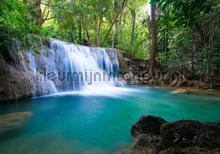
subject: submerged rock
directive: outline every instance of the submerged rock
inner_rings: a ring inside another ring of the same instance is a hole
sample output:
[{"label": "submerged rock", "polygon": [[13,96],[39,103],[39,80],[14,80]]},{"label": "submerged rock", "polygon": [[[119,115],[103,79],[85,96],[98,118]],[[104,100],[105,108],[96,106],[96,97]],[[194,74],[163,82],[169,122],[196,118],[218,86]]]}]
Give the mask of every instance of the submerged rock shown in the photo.
[{"label": "submerged rock", "polygon": [[173,94],[186,94],[190,92],[190,90],[188,89],[181,88],[177,89],[171,92]]},{"label": "submerged rock", "polygon": [[19,127],[22,126],[27,119],[32,116],[32,113],[30,112],[17,112],[8,114],[4,115],[1,115],[0,118],[0,134],[8,132],[14,130]]},{"label": "submerged rock", "polygon": [[122,154],[131,154],[135,153],[139,154],[180,154],[178,153],[185,154],[220,154],[220,123],[202,123],[197,121],[189,120],[182,120],[168,123],[163,119],[159,117],[149,116],[142,116],[135,125],[132,126],[131,133],[134,138],[134,144],[132,149],[128,149],[120,152]]}]

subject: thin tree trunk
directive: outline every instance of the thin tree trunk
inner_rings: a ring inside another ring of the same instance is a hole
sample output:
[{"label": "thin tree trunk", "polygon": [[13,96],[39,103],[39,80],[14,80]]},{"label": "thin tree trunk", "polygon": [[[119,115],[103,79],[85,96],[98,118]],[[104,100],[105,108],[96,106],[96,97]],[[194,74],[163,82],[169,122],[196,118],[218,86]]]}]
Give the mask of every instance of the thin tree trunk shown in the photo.
[{"label": "thin tree trunk", "polygon": [[99,40],[101,28],[103,20],[103,16],[101,12],[99,19],[98,17],[97,21],[97,25],[96,28],[97,26],[96,31],[96,45],[98,45],[99,47],[100,43],[100,38]]},{"label": "thin tree trunk", "polygon": [[81,13],[80,13],[78,21],[78,42],[79,44],[82,43],[82,17]]},{"label": "thin tree trunk", "polygon": [[84,16],[82,16],[82,27],[85,32],[87,39],[88,42],[91,43],[91,39],[88,29],[87,30],[87,25],[85,24],[86,20],[85,21]]},{"label": "thin tree trunk", "polygon": [[213,29],[214,25],[213,21],[210,21],[209,26],[209,34],[210,34],[208,42],[209,46],[208,44],[207,59],[207,79],[205,79],[209,82],[211,81],[211,77],[212,73],[211,68],[212,61],[211,60],[211,54],[213,51]]},{"label": "thin tree trunk", "polygon": [[39,4],[36,6],[36,9],[37,13],[36,11],[37,15],[37,24],[38,26],[42,26],[41,22],[42,23],[41,19],[42,21],[42,15],[41,4],[41,0],[38,0],[35,2]]},{"label": "thin tree trunk", "polygon": [[107,32],[103,40],[104,42],[106,40],[110,33],[115,23],[121,15],[122,14],[124,10],[127,5],[128,0],[124,0],[122,4],[122,7],[120,11],[115,17],[114,19],[113,17],[113,20],[110,26],[110,27]]},{"label": "thin tree trunk", "polygon": [[27,4],[27,0],[23,0],[23,3],[26,4]]},{"label": "thin tree trunk", "polygon": [[83,42],[82,41],[82,16],[80,14],[79,25],[79,35],[78,33],[79,37],[79,43]]},{"label": "thin tree trunk", "polygon": [[113,48],[117,47],[118,43],[118,35],[120,27],[120,20],[118,19],[115,23],[115,25],[113,29],[112,38],[112,48]]},{"label": "thin tree trunk", "polygon": [[[119,26],[120,22],[118,17],[117,19],[113,26],[112,39],[112,48],[115,48],[118,44],[118,38]],[[113,0],[113,17],[116,18],[120,11],[119,9],[119,5],[117,0]]]},{"label": "thin tree trunk", "polygon": [[134,55],[134,44],[135,30],[136,16],[136,11],[134,10],[131,11],[132,15],[132,26],[131,39],[131,50]]},{"label": "thin tree trunk", "polygon": [[156,61],[158,49],[157,38],[157,28],[156,13],[156,8],[154,4],[151,4],[151,31],[152,47],[151,55],[150,64],[150,73],[152,77],[154,76]]},{"label": "thin tree trunk", "polygon": [[88,41],[90,44],[90,39],[91,41],[89,33],[86,27],[84,27],[84,31],[85,30]]},{"label": "thin tree trunk", "polygon": [[168,55],[169,49],[169,24],[168,19],[169,21],[167,11],[165,12],[166,16],[166,24],[165,37],[165,49],[166,55]]},{"label": "thin tree trunk", "polygon": [[191,76],[194,76],[195,69],[194,62],[194,58],[196,49],[196,45],[194,42],[193,47],[193,48],[191,52]]}]

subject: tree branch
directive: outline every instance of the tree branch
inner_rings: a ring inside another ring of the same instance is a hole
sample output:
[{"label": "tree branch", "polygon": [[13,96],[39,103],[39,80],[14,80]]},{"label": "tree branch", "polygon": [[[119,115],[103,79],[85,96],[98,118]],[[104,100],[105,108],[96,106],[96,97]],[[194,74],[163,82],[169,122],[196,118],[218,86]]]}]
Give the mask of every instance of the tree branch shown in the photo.
[{"label": "tree branch", "polygon": [[104,38],[103,42],[106,40],[113,27],[115,23],[122,14],[127,5],[128,0],[124,0],[122,4],[122,7],[120,11],[114,19],[113,22],[112,22],[110,27]]},{"label": "tree branch", "polygon": [[41,0],[37,0],[34,4],[35,5],[31,5],[33,6],[29,9],[29,12],[33,10],[35,8],[41,4]]}]

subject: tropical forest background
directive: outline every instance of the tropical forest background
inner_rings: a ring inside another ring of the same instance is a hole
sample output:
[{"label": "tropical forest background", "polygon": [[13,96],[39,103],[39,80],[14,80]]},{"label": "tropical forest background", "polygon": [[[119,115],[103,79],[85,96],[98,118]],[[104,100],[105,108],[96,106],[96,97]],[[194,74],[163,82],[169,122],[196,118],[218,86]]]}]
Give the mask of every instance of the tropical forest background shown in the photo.
[{"label": "tropical forest background", "polygon": [[208,82],[218,81],[220,77],[220,4],[220,0],[153,0],[149,1],[145,0],[0,0],[0,44],[1,52],[7,52],[7,50],[14,42],[19,41],[24,48],[34,48],[34,41],[38,39],[43,39],[54,38],[78,44],[82,44],[91,46],[110,47],[116,48],[124,51],[133,59],[149,60],[151,65],[150,70],[153,74],[156,68],[163,68],[164,72],[169,71],[180,72],[189,79],[202,80]]}]

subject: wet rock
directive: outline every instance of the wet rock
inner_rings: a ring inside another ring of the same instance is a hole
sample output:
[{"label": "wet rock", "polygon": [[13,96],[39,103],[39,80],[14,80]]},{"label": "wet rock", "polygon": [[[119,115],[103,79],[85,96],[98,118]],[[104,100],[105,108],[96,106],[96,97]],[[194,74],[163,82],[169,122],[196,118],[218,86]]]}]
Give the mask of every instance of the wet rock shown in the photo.
[{"label": "wet rock", "polygon": [[32,116],[32,113],[30,112],[15,112],[17,113],[12,113],[4,115],[1,115],[0,118],[0,134],[1,134],[14,130],[19,127],[22,126],[27,119]]},{"label": "wet rock", "polygon": [[6,59],[0,52],[0,73],[1,71],[0,78],[0,86],[1,84],[0,91],[0,102],[5,101],[21,99],[21,98],[30,97],[32,94],[32,89],[33,85],[31,85],[35,82],[32,82],[35,77],[32,71],[28,69],[25,65],[26,63],[26,59],[25,55],[22,51],[18,52],[15,52],[15,50],[10,50],[9,52],[8,50],[10,56],[10,60],[6,61]]},{"label": "wet rock", "polygon": [[136,140],[134,145],[133,148],[134,150],[138,150],[145,151],[148,153],[158,153],[160,151],[161,147],[161,137],[157,135],[153,135],[143,134],[145,135],[140,135],[138,139]]},{"label": "wet rock", "polygon": [[123,73],[127,73],[131,70],[130,63],[131,59],[126,57],[125,52],[118,50],[118,59],[120,66],[120,71]]},{"label": "wet rock", "polygon": [[132,149],[128,150],[122,150],[118,152],[115,153],[117,154],[147,154],[145,150],[137,150]]},{"label": "wet rock", "polygon": [[197,136],[196,139],[196,143],[198,146],[210,149],[215,149],[220,147],[220,123],[214,123],[210,124],[206,124],[202,130],[200,127],[200,131],[199,131]]},{"label": "wet rock", "polygon": [[131,83],[133,81],[133,77],[134,78],[132,73],[126,73],[124,76],[124,80],[128,82],[129,83]]},{"label": "wet rock", "polygon": [[145,134],[159,135],[160,133],[160,129],[161,125],[162,125],[167,122],[167,121],[159,117],[151,116],[143,116],[137,121],[139,122],[137,122],[132,126],[131,133],[133,137],[137,137],[138,135]]},{"label": "wet rock", "polygon": [[215,149],[219,147],[220,147],[220,128],[219,124],[209,125],[211,124],[205,124],[195,121],[189,121],[184,120],[175,122],[171,123],[168,123],[162,126],[161,129],[161,134],[162,142],[163,146],[167,148],[170,147],[176,147],[181,148],[193,146],[197,146],[210,149]]},{"label": "wet rock", "polygon": [[179,88],[171,92],[173,94],[185,94],[190,93],[190,90],[189,89]]},{"label": "wet rock", "polygon": [[2,73],[0,76],[0,86],[1,84],[0,93],[0,102],[3,101],[20,99],[21,98],[28,97],[32,95],[32,84],[29,79],[34,79],[34,75],[30,72],[23,72],[11,66],[4,64],[3,65],[0,61],[1,67],[0,65],[0,70]]},{"label": "wet rock", "polygon": [[220,154],[220,123],[202,123],[197,121],[189,120],[182,120],[168,123],[163,119],[159,117],[149,116],[142,116],[134,126],[132,126],[131,132],[133,137],[135,137],[133,148],[124,151],[124,154],[142,153],[147,154]]},{"label": "wet rock", "polygon": [[202,123],[195,121],[189,121],[184,120],[175,122],[171,123],[168,123],[162,126],[160,131],[161,133],[162,141],[163,145],[165,148],[174,147],[179,147],[183,148],[189,146],[195,145],[195,141],[194,140],[200,132],[199,131],[204,128],[204,125]]},{"label": "wet rock", "polygon": [[179,149],[171,148],[167,149],[160,152],[159,154],[218,154],[220,153],[220,149],[209,150],[204,148],[194,147],[191,147],[187,148]]}]

